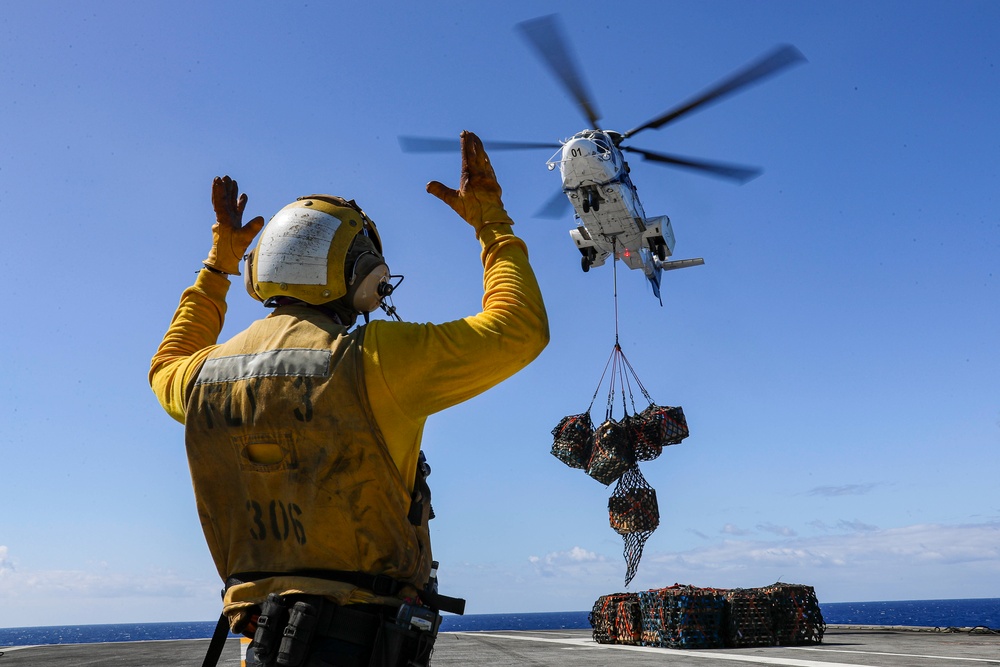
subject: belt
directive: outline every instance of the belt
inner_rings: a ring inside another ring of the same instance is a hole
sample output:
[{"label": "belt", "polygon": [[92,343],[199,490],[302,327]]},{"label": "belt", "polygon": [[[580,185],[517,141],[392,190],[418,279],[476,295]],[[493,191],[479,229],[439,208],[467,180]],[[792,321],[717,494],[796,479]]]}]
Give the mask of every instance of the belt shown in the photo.
[{"label": "belt", "polygon": [[392,607],[370,604],[338,605],[322,597],[306,595],[285,596],[290,606],[299,601],[305,602],[317,608],[318,618],[313,633],[314,638],[322,637],[334,639],[362,646],[373,646],[383,621],[396,612]]},{"label": "belt", "polygon": [[396,595],[407,584],[385,575],[373,575],[361,572],[315,569],[304,569],[287,572],[257,572],[235,573],[226,579],[226,588],[242,583],[255,581],[266,578],[284,576],[297,576],[315,578],[337,581],[350,584],[360,588],[368,589],[379,596],[391,597]]}]

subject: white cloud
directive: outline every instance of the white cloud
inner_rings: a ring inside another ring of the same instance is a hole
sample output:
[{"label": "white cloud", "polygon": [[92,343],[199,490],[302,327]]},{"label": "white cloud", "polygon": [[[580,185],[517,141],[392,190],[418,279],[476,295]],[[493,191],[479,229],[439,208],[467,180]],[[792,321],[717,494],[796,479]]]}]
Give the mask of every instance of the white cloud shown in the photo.
[{"label": "white cloud", "polygon": [[797,535],[796,531],[789,527],[785,526],[781,526],[769,523],[761,523],[756,526],[757,529],[764,532],[785,537],[793,537]]},{"label": "white cloud", "polygon": [[[667,532],[655,533],[646,547],[636,578],[628,590],[659,588],[677,583],[724,588],[764,586],[779,581],[814,586],[821,602],[982,597],[1000,597],[1000,521],[959,525],[923,524],[884,529],[857,522],[841,522],[811,536],[797,536],[777,526],[761,525],[758,533],[748,535],[737,529],[692,549],[669,551],[670,537]],[[202,579],[169,571],[117,572],[98,564],[63,570],[36,571],[14,561],[6,547],[0,547],[0,599],[9,600],[10,617],[0,616],[0,626],[64,624],[90,622],[151,622],[161,620],[210,620],[219,612],[219,582],[209,573]],[[529,556],[514,562],[443,562],[439,575],[443,593],[468,598],[468,613],[486,613],[589,610],[599,596],[623,590],[625,567],[620,540],[609,530],[605,540]]]},{"label": "white cloud", "polygon": [[881,530],[862,524],[856,526],[856,532],[845,535],[798,538],[775,543],[758,540],[735,541],[729,540],[685,552],[661,553],[655,557],[661,562],[680,561],[687,563],[697,562],[704,568],[743,569],[750,563],[793,563],[801,565],[822,566],[864,562],[876,562],[889,559],[920,559],[955,565],[980,561],[1000,561],[1000,523],[948,526],[933,524],[921,524],[899,528]]},{"label": "white cloud", "polygon": [[[693,549],[674,551],[652,548],[649,542],[629,591],[658,588],[678,583],[721,588],[756,587],[780,581],[814,586],[822,602],[1000,596],[1000,522],[958,525],[920,524],[883,530],[860,522],[841,522],[834,526],[842,532],[802,537],[778,527],[758,526],[763,532],[748,537],[736,535],[738,528],[722,539]],[[468,594],[471,612],[588,610],[599,596],[623,590],[625,567],[623,557],[602,545],[581,545],[528,558],[524,566],[500,564],[455,574],[456,594]]]},{"label": "white cloud", "polygon": [[600,560],[596,553],[584,549],[577,546],[572,548],[566,555],[571,561],[580,562],[596,561]]},{"label": "white cloud", "polygon": [[859,520],[839,520],[836,524],[832,525],[820,520],[809,522],[810,527],[826,532],[836,531],[841,532],[870,532],[879,530],[878,526],[865,523]]},{"label": "white cloud", "polygon": [[205,582],[196,582],[169,572],[154,572],[142,574],[77,570],[56,570],[38,571],[22,570],[0,579],[0,593],[11,598],[58,593],[62,597],[98,597],[107,598],[140,596],[145,597],[189,597],[201,593],[204,589]]},{"label": "white cloud", "polygon": [[747,587],[763,585],[779,580],[826,586],[836,600],[851,601],[927,598],[986,597],[1000,593],[996,582],[1000,582],[1000,522],[962,525],[919,524],[900,528],[880,529],[860,523],[850,524],[855,530],[851,533],[770,541],[763,539],[728,539],[706,546],[679,552],[647,552],[640,567],[642,585],[681,578],[697,585],[725,587]]},{"label": "white cloud", "polygon": [[0,544],[0,576],[2,576],[9,572],[13,572],[14,566],[12,562],[8,558],[8,547]]},{"label": "white cloud", "polygon": [[565,576],[586,576],[596,571],[605,569],[608,562],[607,558],[578,546],[574,546],[570,550],[549,553],[541,557],[532,555],[528,559],[537,574],[544,577]]},{"label": "white cloud", "polygon": [[221,610],[220,582],[214,579],[201,579],[166,570],[149,570],[142,572],[124,572],[111,570],[106,563],[94,563],[75,568],[40,570],[14,563],[7,546],[0,546],[0,598],[15,604],[7,605],[10,617],[0,612],[0,627],[86,623],[209,620]]},{"label": "white cloud", "polygon": [[876,488],[877,484],[873,483],[866,483],[862,484],[851,484],[836,486],[825,486],[815,487],[806,493],[806,495],[830,497],[846,496],[851,495],[864,495]]}]

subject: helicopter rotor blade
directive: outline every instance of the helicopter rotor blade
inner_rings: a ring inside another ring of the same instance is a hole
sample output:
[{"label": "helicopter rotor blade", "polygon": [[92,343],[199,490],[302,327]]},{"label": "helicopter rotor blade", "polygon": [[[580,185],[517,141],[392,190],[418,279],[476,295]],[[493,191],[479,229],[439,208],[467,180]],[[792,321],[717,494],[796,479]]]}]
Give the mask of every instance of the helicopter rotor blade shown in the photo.
[{"label": "helicopter rotor blade", "polygon": [[549,15],[522,22],[517,25],[524,37],[548,66],[561,84],[563,85],[580,108],[593,129],[599,129],[599,114],[580,72],[577,61],[571,54],[556,15]]},{"label": "helicopter rotor blade", "polygon": [[533,215],[537,218],[556,219],[563,217],[570,203],[565,193],[560,189]]},{"label": "helicopter rotor blade", "polygon": [[742,184],[754,179],[761,174],[762,170],[758,168],[684,157],[649,151],[621,145],[621,150],[636,153],[650,161],[668,164],[672,166],[697,171],[704,174],[738,182]]},{"label": "helicopter rotor blade", "polygon": [[[401,148],[404,152],[417,153],[442,152],[460,152],[460,139],[402,136],[398,137]],[[515,150],[549,148],[560,148],[562,144],[555,142],[526,142],[504,141],[483,141],[483,146],[488,150]]]},{"label": "helicopter rotor blade", "polygon": [[806,60],[803,54],[793,45],[782,45],[774,49],[690,100],[667,112],[623,134],[624,139],[646,129],[656,129],[685,115],[759,81],[787,67]]}]

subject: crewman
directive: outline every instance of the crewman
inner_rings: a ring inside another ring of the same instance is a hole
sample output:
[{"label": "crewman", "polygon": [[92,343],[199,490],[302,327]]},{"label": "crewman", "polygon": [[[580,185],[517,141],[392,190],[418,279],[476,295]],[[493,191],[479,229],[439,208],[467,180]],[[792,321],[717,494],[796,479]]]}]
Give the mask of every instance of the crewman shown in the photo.
[{"label": "crewman", "polygon": [[[185,425],[186,446],[201,525],[225,589],[223,611],[232,631],[254,637],[248,665],[428,665],[440,611],[459,601],[436,594],[427,524],[431,505],[420,441],[426,417],[480,394],[528,365],[548,343],[548,320],[524,242],[514,234],[492,166],[480,140],[471,132],[461,133],[462,175],[457,191],[433,180],[426,188],[472,226],[482,250],[484,292],[482,312],[439,325],[368,319],[368,313],[386,305],[394,287],[375,224],[354,201],[328,195],[304,196],[280,210],[266,225],[260,216],[243,225],[247,197],[228,176],[213,180],[213,245],[193,285],[186,290],[152,362],[149,377],[153,391],[168,414]],[[217,343],[225,317],[229,276],[240,275],[239,262],[262,227],[261,238],[244,265],[246,290],[273,312],[224,343]]]}]

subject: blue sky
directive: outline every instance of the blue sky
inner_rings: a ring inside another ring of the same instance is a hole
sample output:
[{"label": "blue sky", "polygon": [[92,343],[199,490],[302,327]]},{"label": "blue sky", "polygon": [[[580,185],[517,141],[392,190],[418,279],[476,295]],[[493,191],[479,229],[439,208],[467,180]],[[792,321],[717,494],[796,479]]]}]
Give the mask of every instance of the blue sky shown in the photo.
[{"label": "blue sky", "polygon": [[[779,43],[794,43],[810,62],[632,143],[643,148],[764,167],[763,176],[741,187],[632,159],[632,174],[648,215],[670,215],[677,237],[676,257],[705,257],[705,266],[665,275],[662,309],[639,274],[619,272],[621,346],[656,402],[685,408],[692,436],[642,468],[659,497],[661,525],[648,542],[632,591],[674,584],[743,588],[782,581],[814,585],[821,602],[1000,596],[999,315],[1000,53],[995,38],[1000,6],[990,2],[620,2],[514,2],[500,3],[8,3],[0,20],[0,256],[8,288],[2,332],[0,535],[0,626],[208,620],[218,613],[220,585],[198,526],[179,426],[163,413],[146,385],[148,361],[210,244],[212,176],[230,173],[249,195],[248,214],[268,217],[298,195],[323,191],[355,198],[378,223],[392,270],[407,277],[394,302],[406,320],[443,321],[478,312],[481,294],[478,246],[465,224],[423,189],[429,179],[458,184],[458,156],[402,154],[398,135],[453,136],[468,128],[486,139],[556,141],[585,128],[584,119],[513,29],[518,21],[558,12],[608,128],[627,130],[682,101]],[[573,221],[531,217],[560,185],[544,150],[492,155],[517,231],[527,242],[551,318],[552,343],[531,367],[481,397],[430,419],[425,434],[437,518],[432,525],[443,593],[467,597],[469,613],[583,610],[625,582],[621,538],[607,525],[608,488],[549,456],[550,431],[562,416],[586,409],[614,341],[611,267],[583,273],[568,234]],[[234,284],[225,337],[264,313]]]}]

